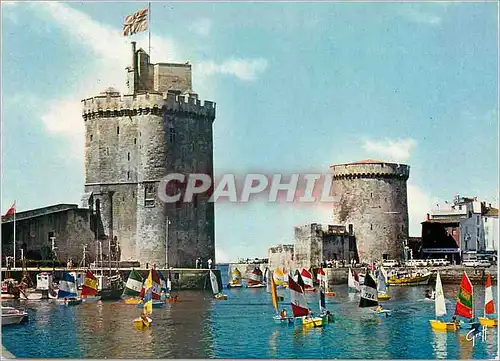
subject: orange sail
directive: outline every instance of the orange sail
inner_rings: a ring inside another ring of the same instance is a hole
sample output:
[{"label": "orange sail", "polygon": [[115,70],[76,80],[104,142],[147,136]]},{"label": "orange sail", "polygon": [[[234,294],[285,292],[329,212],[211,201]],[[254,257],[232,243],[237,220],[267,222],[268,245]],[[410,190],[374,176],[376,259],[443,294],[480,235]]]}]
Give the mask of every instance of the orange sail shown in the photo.
[{"label": "orange sail", "polygon": [[276,311],[277,314],[278,312],[278,306],[277,295],[276,284],[273,276],[271,271],[271,278],[270,276],[271,284],[271,288],[272,302],[274,307]]},{"label": "orange sail", "polygon": [[461,282],[457,300],[455,314],[467,318],[473,318],[473,287],[470,281],[466,272],[464,272]]},{"label": "orange sail", "polygon": [[93,275],[91,271],[87,271],[85,275],[84,282],[82,286],[82,290],[81,295],[84,296],[95,296],[97,293],[97,278]]}]

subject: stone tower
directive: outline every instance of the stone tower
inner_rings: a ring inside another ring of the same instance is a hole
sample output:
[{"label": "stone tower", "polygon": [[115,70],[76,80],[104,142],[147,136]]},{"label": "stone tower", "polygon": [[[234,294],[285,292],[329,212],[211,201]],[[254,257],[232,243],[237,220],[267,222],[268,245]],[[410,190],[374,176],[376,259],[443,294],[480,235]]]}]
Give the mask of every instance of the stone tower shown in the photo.
[{"label": "stone tower", "polygon": [[334,204],[333,214],[334,224],[342,224],[354,231],[360,261],[368,263],[386,258],[401,260],[403,253],[404,242],[408,239],[408,224],[407,181],[409,177],[409,165],[391,163],[373,160],[366,160],[355,163],[332,165],[333,176],[332,195],[339,197],[339,201]]},{"label": "stone tower", "polygon": [[208,201],[209,194],[200,195],[191,203],[164,204],[158,196],[158,187],[163,177],[169,173],[206,173],[213,179],[213,138],[212,125],[215,118],[215,103],[206,101],[202,104],[192,89],[190,64],[165,63],[151,64],[147,53],[142,49],[136,50],[136,43],[132,42],[132,65],[126,69],[127,74],[128,94],[122,95],[110,87],[97,96],[83,100],[83,117],[85,124],[85,191],[101,223],[98,238],[119,244],[120,261],[140,261],[142,266],[156,264],[159,268],[167,263],[169,267],[194,267],[196,258],[201,257],[205,262],[210,258],[215,262],[214,205]]}]

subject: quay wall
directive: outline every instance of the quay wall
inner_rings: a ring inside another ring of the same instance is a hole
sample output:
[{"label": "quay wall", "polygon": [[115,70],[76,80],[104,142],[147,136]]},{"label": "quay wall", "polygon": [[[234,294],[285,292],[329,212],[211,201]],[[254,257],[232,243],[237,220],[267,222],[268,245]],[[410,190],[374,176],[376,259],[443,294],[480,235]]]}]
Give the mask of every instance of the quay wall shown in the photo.
[{"label": "quay wall", "polygon": [[[497,285],[497,269],[492,267],[488,269],[480,268],[476,269],[463,267],[457,267],[451,268],[444,267],[440,268],[426,268],[433,273],[429,281],[429,284],[434,284],[436,277],[436,271],[440,271],[441,280],[443,284],[460,284],[461,279],[464,271],[466,271],[470,279],[473,284],[484,285],[488,274],[491,274],[493,284]],[[348,268],[329,268],[324,269],[329,283],[333,285],[347,284],[348,278]],[[362,268],[355,268],[354,270],[359,274],[364,274],[366,271]]]},{"label": "quay wall", "polygon": [[[173,291],[180,290],[200,290],[211,289],[209,274],[209,269],[184,269],[175,268],[170,270],[160,269],[158,270],[168,279],[169,271]],[[28,275],[36,286],[36,277],[38,273],[45,272],[53,272],[56,280],[61,278],[64,271],[82,273],[84,273],[87,269],[72,268],[72,269],[57,268],[54,270],[50,269],[32,270],[28,269]],[[22,277],[22,270],[7,270],[2,267],[2,279],[11,278],[20,281]],[[119,271],[125,283],[132,268],[125,269],[121,268]],[[217,277],[220,289],[222,289],[222,282],[220,270],[212,269]],[[147,277],[149,272],[148,269],[135,268],[143,277]],[[108,269],[103,270],[104,275],[110,274]],[[100,270],[91,270],[96,274],[100,274]]]}]

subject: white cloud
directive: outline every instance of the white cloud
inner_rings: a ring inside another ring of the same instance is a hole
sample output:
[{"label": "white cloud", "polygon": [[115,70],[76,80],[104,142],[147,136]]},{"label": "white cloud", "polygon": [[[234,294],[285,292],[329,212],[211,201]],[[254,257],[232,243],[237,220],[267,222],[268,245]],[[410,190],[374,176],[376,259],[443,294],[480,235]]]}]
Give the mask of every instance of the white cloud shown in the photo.
[{"label": "white cloud", "polygon": [[420,4],[402,4],[404,8],[400,8],[399,14],[403,17],[412,22],[434,26],[441,25],[443,14],[448,10],[449,2],[439,2]]},{"label": "white cloud", "polygon": [[409,223],[409,236],[421,236],[421,222],[425,221],[426,215],[433,207],[436,203],[436,199],[414,184],[408,183],[407,186],[408,201]]},{"label": "white cloud", "polygon": [[410,138],[396,140],[386,139],[379,141],[370,140],[366,140],[363,147],[366,151],[372,153],[376,155],[384,158],[383,160],[400,162],[398,161],[406,161],[410,158],[410,154],[412,150],[416,145],[416,141]]},{"label": "white cloud", "polygon": [[209,19],[200,19],[196,21],[195,21],[189,26],[189,30],[198,35],[206,37],[210,34],[212,26],[212,21]]},{"label": "white cloud", "polygon": [[248,81],[255,81],[258,75],[266,70],[267,66],[267,60],[260,58],[256,59],[229,59],[220,64],[217,64],[212,61],[201,62],[198,67],[201,76],[208,76],[218,74],[234,75],[241,80]]},{"label": "white cloud", "polygon": [[223,251],[220,248],[216,247],[215,252],[215,259],[217,263],[229,263],[230,261],[230,260],[227,254]]}]

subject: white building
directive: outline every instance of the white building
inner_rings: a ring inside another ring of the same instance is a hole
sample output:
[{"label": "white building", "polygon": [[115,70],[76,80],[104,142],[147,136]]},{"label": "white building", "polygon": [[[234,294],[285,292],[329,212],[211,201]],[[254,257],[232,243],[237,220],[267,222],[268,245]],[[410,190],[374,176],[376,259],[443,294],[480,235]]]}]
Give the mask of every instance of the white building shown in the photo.
[{"label": "white building", "polygon": [[483,215],[484,233],[485,237],[486,251],[490,252],[494,251],[498,251],[499,245],[499,227],[498,212],[498,208],[493,208],[490,204],[486,211]]}]

